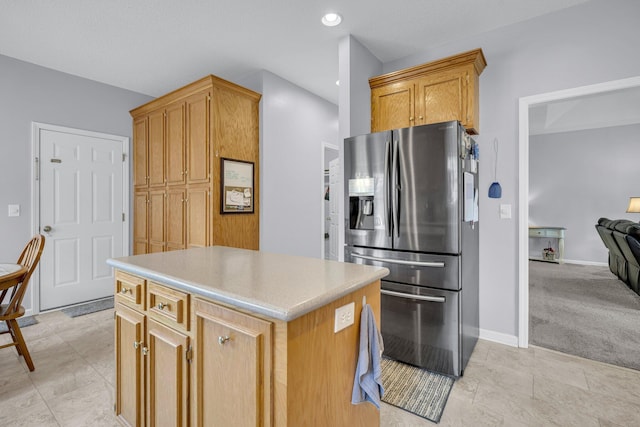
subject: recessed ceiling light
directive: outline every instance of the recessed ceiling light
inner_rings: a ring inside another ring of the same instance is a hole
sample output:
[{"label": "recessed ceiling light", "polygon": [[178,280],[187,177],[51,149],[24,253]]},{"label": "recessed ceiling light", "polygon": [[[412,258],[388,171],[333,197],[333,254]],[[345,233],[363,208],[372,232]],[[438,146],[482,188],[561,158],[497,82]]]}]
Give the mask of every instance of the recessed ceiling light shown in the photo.
[{"label": "recessed ceiling light", "polygon": [[331,12],[324,15],[321,20],[324,25],[329,27],[336,26],[340,24],[342,20],[342,18],[340,14],[333,12]]},{"label": "recessed ceiling light", "polygon": [[337,86],[340,86],[340,80],[337,80],[336,83]]}]

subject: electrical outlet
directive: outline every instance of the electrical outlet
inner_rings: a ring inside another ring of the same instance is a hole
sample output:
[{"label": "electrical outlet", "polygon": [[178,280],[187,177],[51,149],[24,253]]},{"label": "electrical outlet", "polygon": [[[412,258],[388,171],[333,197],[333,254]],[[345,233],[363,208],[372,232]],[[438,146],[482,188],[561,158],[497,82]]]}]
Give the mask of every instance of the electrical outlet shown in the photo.
[{"label": "electrical outlet", "polygon": [[355,303],[353,302],[336,309],[335,311],[334,334],[354,323]]}]

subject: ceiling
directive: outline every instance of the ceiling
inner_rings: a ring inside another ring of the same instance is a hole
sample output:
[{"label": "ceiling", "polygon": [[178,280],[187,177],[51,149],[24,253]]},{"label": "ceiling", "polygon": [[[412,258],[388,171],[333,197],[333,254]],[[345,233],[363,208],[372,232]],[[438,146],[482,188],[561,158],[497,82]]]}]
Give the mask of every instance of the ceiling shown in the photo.
[{"label": "ceiling", "polygon": [[529,135],[536,135],[584,130],[616,126],[622,126],[640,123],[640,86],[590,95],[585,95],[531,106],[529,110]]},{"label": "ceiling", "polygon": [[[350,33],[383,62],[392,61],[461,38],[518,22],[588,1],[587,0],[406,0],[396,3],[385,0],[269,0],[108,0],[0,0],[0,54],[86,78],[156,97],[210,74],[236,81],[261,69],[267,70],[336,104],[338,100],[338,43]],[[342,25],[324,28],[319,19],[327,11],[337,11],[343,15]]]}]

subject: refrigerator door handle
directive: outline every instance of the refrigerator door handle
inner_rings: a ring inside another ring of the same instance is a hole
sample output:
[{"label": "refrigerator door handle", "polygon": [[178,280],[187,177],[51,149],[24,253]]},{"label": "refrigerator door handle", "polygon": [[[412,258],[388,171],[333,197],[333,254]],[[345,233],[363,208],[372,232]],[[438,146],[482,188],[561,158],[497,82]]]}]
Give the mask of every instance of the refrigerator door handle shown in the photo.
[{"label": "refrigerator door handle", "polygon": [[399,157],[398,153],[399,149],[399,144],[398,140],[393,140],[393,154],[392,158],[393,166],[392,164],[393,184],[393,215],[394,229],[396,237],[399,238],[400,236],[399,228],[400,218],[399,199],[401,187],[400,182]]},{"label": "refrigerator door handle", "polygon": [[398,264],[407,265],[427,267],[445,268],[445,262],[429,262],[419,261],[399,260],[393,259],[381,258],[360,254],[361,253],[352,252],[351,255],[352,257],[374,261],[378,261],[382,262]]},{"label": "refrigerator door handle", "polygon": [[410,299],[425,301],[441,303],[445,303],[447,298],[440,296],[429,296],[421,295],[409,294],[381,289],[381,294],[386,295],[403,298]]},{"label": "refrigerator door handle", "polygon": [[390,140],[387,140],[385,148],[385,160],[384,183],[384,187],[385,197],[384,195],[385,206],[386,222],[387,236],[392,237],[393,230],[392,227],[393,226],[392,211],[391,186],[392,186],[391,179],[391,144]]}]

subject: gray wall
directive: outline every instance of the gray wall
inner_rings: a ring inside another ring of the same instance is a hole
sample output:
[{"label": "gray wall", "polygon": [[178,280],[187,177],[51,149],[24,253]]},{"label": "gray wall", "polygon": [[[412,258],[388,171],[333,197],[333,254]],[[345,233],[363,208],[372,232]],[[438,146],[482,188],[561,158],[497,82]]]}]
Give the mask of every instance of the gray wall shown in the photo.
[{"label": "gray wall", "polygon": [[321,258],[323,249],[323,212],[324,182],[322,158],[323,142],[338,145],[338,115],[337,106],[267,71],[243,78],[240,83],[262,94],[260,116],[261,130],[260,153],[261,179],[260,216],[260,249],[270,252]]},{"label": "gray wall", "polygon": [[[572,262],[607,264],[608,253],[594,227],[600,216],[615,219],[625,218],[636,221],[640,220],[640,214],[625,213],[629,197],[640,194],[640,169],[637,164],[640,157],[640,124],[534,136],[530,137],[529,156],[529,205],[530,225],[565,226],[565,259]],[[536,243],[531,242],[531,251]]]},{"label": "gray wall", "polygon": [[[632,53],[637,51],[640,31],[637,19],[640,14],[640,2],[633,0],[593,0],[587,3],[511,26],[466,38],[384,65],[384,72],[389,72],[481,47],[489,64],[480,78],[480,135],[477,139],[481,146],[483,165],[480,170],[480,328],[513,343],[518,330],[518,243],[517,228],[518,204],[518,101],[521,97],[630,77],[640,75],[640,56]],[[486,194],[493,175],[490,165],[490,144],[496,136],[500,142],[500,160],[498,176],[503,188],[503,199],[489,199]],[[513,205],[513,220],[500,219],[498,215],[500,203]]]},{"label": "gray wall", "polygon": [[[147,96],[59,72],[0,55],[0,262],[10,262],[17,259],[22,249],[31,236],[31,208],[32,186],[31,167],[33,158],[31,128],[32,121],[131,137],[131,119],[129,110],[152,99]],[[20,204],[21,212],[20,217],[7,217],[7,204]],[[25,308],[30,309],[33,287],[30,286],[24,301]]]}]

